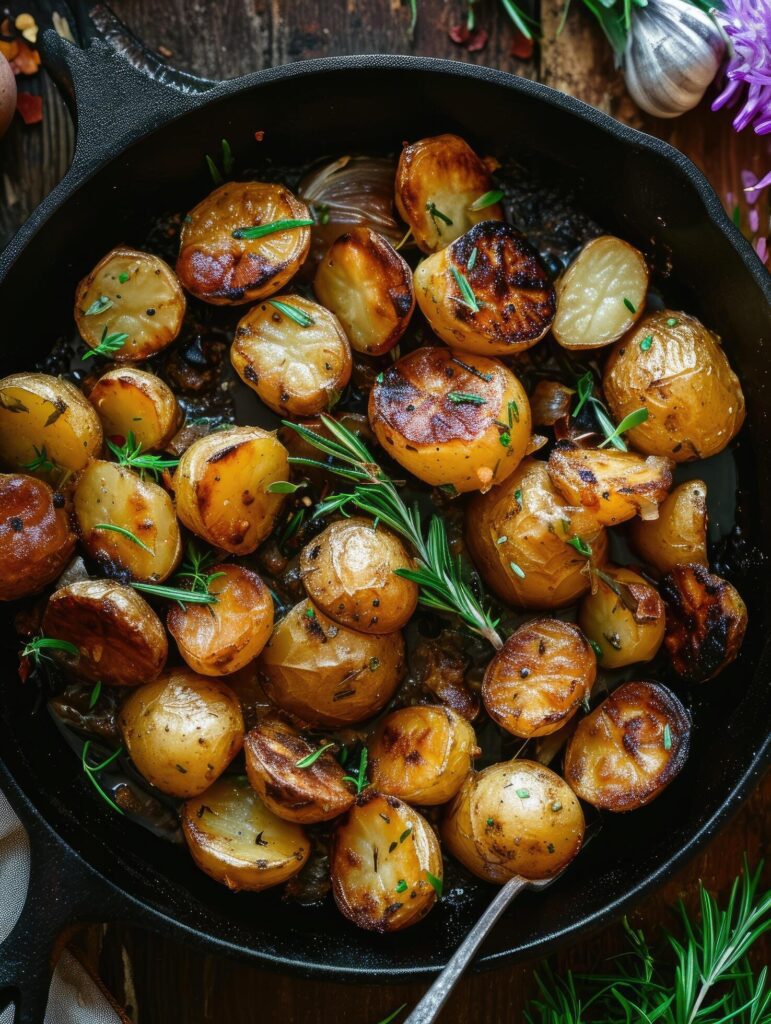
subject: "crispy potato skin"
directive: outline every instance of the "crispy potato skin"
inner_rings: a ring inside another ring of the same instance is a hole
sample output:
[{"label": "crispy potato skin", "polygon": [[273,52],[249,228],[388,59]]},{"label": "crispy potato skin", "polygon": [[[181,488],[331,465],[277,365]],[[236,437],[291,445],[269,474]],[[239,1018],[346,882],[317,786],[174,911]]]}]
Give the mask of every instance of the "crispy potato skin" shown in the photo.
[{"label": "crispy potato skin", "polygon": [[154,374],[131,367],[109,370],[95,384],[88,396],[98,415],[106,438],[122,445],[131,433],[144,450],[162,450],[181,426],[182,414],[177,399],[167,384]]},{"label": "crispy potato skin", "polygon": [[[446,248],[425,259],[416,269],[414,278],[417,303],[435,333],[452,348],[487,356],[511,355],[532,347],[548,332],[554,318],[556,306],[555,290],[536,250],[509,224],[488,220],[477,225]],[[465,276],[481,309],[475,311],[462,301],[464,296],[453,272]]]},{"label": "crispy potato skin", "polygon": [[287,615],[277,623],[271,638],[261,654],[258,663],[265,690],[270,700],[297,719],[312,726],[341,726],[365,720],[381,709],[393,695],[404,673],[404,642],[401,633],[378,636],[357,632],[335,622],[307,600],[296,604]]},{"label": "crispy potato skin", "polygon": [[525,739],[552,734],[562,727],[575,713],[583,700],[589,696],[596,678],[597,666],[594,652],[581,631],[572,624],[551,618],[540,618],[520,626],[507,640],[488,665],[483,679],[482,694],[487,713],[507,732]]},{"label": "crispy potato skin", "polygon": [[445,706],[415,705],[394,711],[381,721],[368,744],[372,783],[377,792],[398,798],[412,804],[435,805],[444,803],[454,796],[472,767],[474,758],[480,753],[473,728],[465,718]]},{"label": "crispy potato skin", "polygon": [[247,734],[244,743],[247,775],[251,784],[269,810],[284,820],[302,823],[315,823],[334,819],[354,805],[355,797],[343,780],[344,771],[330,751],[325,751],[307,768],[298,767],[298,762],[313,754],[321,745],[321,741],[311,743],[300,736],[296,730],[277,716],[272,715],[265,718]]},{"label": "crispy potato skin", "polygon": [[[23,469],[36,458],[36,448],[57,466],[75,472],[81,470],[101,449],[103,438],[101,424],[95,411],[77,387],[65,380],[45,374],[24,372],[11,375],[0,380],[0,464],[11,469]],[[31,474],[45,476],[43,469]]]},{"label": "crispy potato skin", "polygon": [[[105,332],[109,335],[123,333],[129,335],[123,345],[110,357],[116,362],[143,361],[172,343],[179,334],[186,309],[186,299],[175,274],[163,260],[154,255],[125,247],[117,247],[109,252],[80,283],[76,292],[74,316],[81,337],[92,349],[99,344]],[[87,314],[92,305],[105,297],[110,303],[102,312]]]},{"label": "crispy potato skin", "polygon": [[36,593],[58,577],[70,558],[75,546],[75,537],[69,526],[63,498],[57,497],[46,483],[33,477],[20,474],[0,474],[0,600],[13,600]]},{"label": "crispy potato skin", "polygon": [[338,823],[333,833],[330,854],[330,865],[333,894],[339,910],[358,927],[380,933],[394,932],[417,923],[430,911],[436,900],[436,893],[428,877],[428,871],[440,880],[444,876],[440,845],[431,826],[416,810],[392,796],[381,795],[370,790],[359,797],[356,803]]},{"label": "crispy potato skin", "polygon": [[662,581],[660,590],[666,606],[666,633],[664,644],[677,674],[691,682],[703,682],[713,678],[738,655],[747,627],[747,610],[743,600],[732,584],[712,573],[700,564],[675,565]]},{"label": "crispy potato skin", "polygon": [[[395,200],[398,213],[411,229],[418,247],[425,253],[431,253],[443,248],[478,222],[485,220],[502,220],[503,212],[499,203],[476,212],[468,208],[493,187],[490,174],[483,162],[463,139],[452,133],[423,139],[404,147],[400,155],[396,175]],[[429,207],[431,203],[452,223],[448,224],[437,213],[432,217]]]},{"label": "crispy potato skin", "polygon": [[502,884],[515,876],[536,880],[554,876],[572,861],[582,847],[585,824],[580,804],[568,785],[551,770],[533,761],[517,759],[492,765],[478,773],[470,773],[461,789],[447,809],[440,828],[445,847],[470,871],[487,881]]},{"label": "crispy potato skin", "polygon": [[415,307],[412,271],[407,263],[384,237],[366,226],[353,228],[340,235],[329,248],[316,271],[313,287],[318,300],[336,315],[343,327],[352,348],[359,352],[373,356],[385,354],[396,345],[406,330]]},{"label": "crispy potato skin", "polygon": [[267,492],[271,483],[289,478],[288,452],[273,434],[253,425],[210,434],[194,442],[184,453],[174,476],[177,514],[187,528],[211,544],[234,554],[250,554],[271,533],[283,500],[283,495]]},{"label": "crispy potato skin", "polygon": [[[503,484],[483,495],[475,496],[468,505],[465,517],[465,539],[474,563],[488,586],[503,600],[516,606],[532,609],[551,609],[570,604],[590,588],[590,579],[587,573],[587,559],[568,543],[572,537],[578,537],[591,546],[594,561],[601,562],[608,546],[604,530],[585,509],[566,506],[551,482],[546,463],[528,457]],[[524,576],[512,569],[512,563],[519,567]]]},{"label": "crispy potato skin", "polygon": [[374,528],[372,521],[361,517],[351,517],[332,523],[303,549],[300,559],[300,574],[307,593],[316,606],[337,622],[361,632],[379,634],[396,632],[405,626],[418,606],[418,588],[416,584],[395,574],[395,569],[413,569],[414,562],[397,536],[381,526]]},{"label": "crispy potato skin", "polygon": [[241,749],[244,733],[244,726],[240,703],[234,692],[222,681],[203,677],[183,668],[174,668],[155,681],[133,690],[121,707],[118,723],[127,750],[138,771],[153,785],[169,795],[185,798],[199,795],[217,779]]},{"label": "crispy potato skin", "polygon": [[707,547],[707,522],[706,485],[702,480],[694,479],[677,485],[659,507],[659,517],[651,521],[634,520],[629,526],[629,538],[635,550],[647,563],[663,573],[669,572],[677,565],[692,563],[708,566]]},{"label": "crispy potato skin", "polygon": [[311,233],[307,226],[275,232],[258,239],[237,239],[232,236],[234,230],[290,219],[310,219],[308,207],[283,185],[255,182],[229,182],[217,188],[191,211],[183,222],[176,270],[182,284],[194,296],[212,304],[231,305],[262,299],[279,291],[299,269],[310,249]]},{"label": "crispy potato skin", "polygon": [[640,575],[626,568],[605,565],[596,581],[596,589],[584,596],[579,609],[578,622],[585,635],[599,646],[602,652],[601,663],[604,669],[618,668],[640,662],[650,661],[657,653],[664,638],[665,624],[664,605],[656,589]]},{"label": "crispy potato skin", "polygon": [[[531,438],[530,406],[525,391],[513,373],[499,361],[473,355],[455,356],[448,348],[418,348],[384,371],[382,383],[376,383],[370,393],[368,410],[370,422],[378,440],[388,454],[419,479],[434,486],[451,484],[460,492],[488,489],[513,473],[526,451]],[[468,394],[478,396],[484,403],[452,400],[451,395],[460,396]]]},{"label": "crispy potato skin", "polygon": [[176,642],[183,659],[194,671],[207,676],[221,676],[238,671],[258,656],[270,637],[274,618],[273,602],[269,590],[257,573],[240,566],[224,564],[214,567],[213,572],[223,574],[211,582],[208,592],[217,598],[217,603],[209,605],[187,604],[184,609],[177,604],[171,605],[167,614],[167,627]]},{"label": "crispy potato skin", "polygon": [[[646,316],[629,334],[616,343],[605,366],[603,391],[616,422],[642,405],[648,409],[648,420],[625,433],[625,438],[638,451],[648,455],[666,456],[677,462],[706,458],[723,450],[741,428],[745,417],[745,402],[741,386],[716,336],[695,318],[681,312],[665,310]],[[645,351],[640,346],[649,337],[653,340]]]},{"label": "crispy potato skin", "polygon": [[579,797],[595,807],[614,812],[630,811],[650,803],[680,772],[687,758],[690,742],[691,717],[675,695],[661,684],[650,682],[629,682],[621,686],[579,723],[567,745],[564,768],[565,779]]},{"label": "crispy potato skin", "polygon": [[59,588],[50,598],[43,619],[43,633],[47,636],[68,641],[76,645],[80,653],[76,660],[64,652],[51,652],[64,664],[70,667],[79,678],[112,686],[139,686],[157,679],[164,667],[168,652],[167,638],[161,621],[147,602],[130,586],[103,579],[88,579]]},{"label": "crispy potato skin", "polygon": [[192,857],[198,867],[216,881],[227,886],[232,891],[259,891],[283,883],[300,871],[310,855],[311,845],[304,831],[299,826],[277,818],[263,803],[247,782],[236,776],[228,776],[219,779],[203,793],[185,803],[181,818],[183,833]]}]

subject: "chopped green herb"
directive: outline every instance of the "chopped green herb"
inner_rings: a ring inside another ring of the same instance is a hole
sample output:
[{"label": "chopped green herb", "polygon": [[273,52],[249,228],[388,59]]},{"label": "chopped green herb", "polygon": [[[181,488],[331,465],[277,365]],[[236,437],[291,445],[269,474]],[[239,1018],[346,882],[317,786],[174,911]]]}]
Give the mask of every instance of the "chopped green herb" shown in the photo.
[{"label": "chopped green herb", "polygon": [[376,383],[381,385],[384,381],[384,374],[385,373],[381,372],[377,375],[376,379]]},{"label": "chopped green herb", "polygon": [[587,558],[591,557],[592,551],[591,546],[578,536],[576,534],[566,542],[571,546],[574,547],[577,552]]},{"label": "chopped green herb", "polygon": [[205,154],[205,160],[214,185],[218,186],[223,183],[223,179],[222,175],[213,159],[207,154]]},{"label": "chopped green herb", "polygon": [[86,316],[98,315],[113,306],[113,301],[104,295],[100,295],[85,311],[83,315]]},{"label": "chopped green herb", "polygon": [[507,542],[508,538],[504,535],[497,537],[496,543],[497,545],[501,545]]},{"label": "chopped green herb", "polygon": [[101,694],[102,686],[101,679],[94,684],[89,699],[89,705],[88,703],[89,710],[92,710],[96,705]]},{"label": "chopped green herb", "polygon": [[305,613],[306,617],[310,619],[314,619],[315,617],[315,611],[312,607],[308,607],[310,608],[307,608]]},{"label": "chopped green herb", "polygon": [[587,638],[589,643],[593,650],[598,661],[603,659],[603,653],[602,648],[597,642],[590,638]]},{"label": "chopped green herb", "polygon": [[129,273],[125,272],[121,272],[118,277],[119,282],[122,284],[126,283],[130,277]]},{"label": "chopped green herb", "polygon": [[517,503],[521,506],[522,502],[522,493],[520,489],[516,489],[514,493],[514,497]]},{"label": "chopped green herb", "polygon": [[129,336],[125,333],[107,334],[108,329],[105,325],[99,344],[87,350],[81,357],[84,361],[96,355],[109,356],[122,349]]},{"label": "chopped green herb", "polygon": [[452,356],[451,361],[462,367],[463,369],[482,380],[489,382],[493,380],[493,373],[483,373],[476,368],[460,359],[456,356]]},{"label": "chopped green herb", "polygon": [[148,553],[154,556],[154,551],[132,532],[125,528],[114,524],[104,523],[98,523],[94,525],[94,529],[106,530],[117,533],[125,537]]},{"label": "chopped green herb", "polygon": [[216,596],[209,594],[158,584],[151,584],[132,581],[130,585],[136,590],[169,600],[176,600],[183,609],[188,604],[212,604],[217,602]]},{"label": "chopped green herb", "polygon": [[40,636],[28,642],[21,651],[21,657],[31,658],[35,665],[39,666],[43,660],[52,660],[44,651],[48,650],[60,650],[74,657],[79,657],[79,649],[71,642],[60,639]]},{"label": "chopped green herb", "polygon": [[672,744],[672,735],[670,726],[667,722],[664,727],[663,734],[663,745],[665,750],[667,751],[671,750]]},{"label": "chopped green herb", "polygon": [[666,324],[671,327],[675,326],[679,322],[677,318],[672,317],[667,319]]},{"label": "chopped green herb", "polygon": [[500,202],[504,195],[503,190],[491,190],[478,197],[469,207],[469,211],[477,212],[494,205]]},{"label": "chopped green herb", "polygon": [[578,397],[578,401],[572,413],[572,417],[577,417],[581,411],[585,403],[589,400],[592,395],[594,384],[594,378],[592,372],[588,371],[579,378],[576,383],[576,389]]},{"label": "chopped green herb", "polygon": [[466,265],[467,269],[469,272],[473,270],[477,260],[478,254],[478,248],[475,246],[472,250]]},{"label": "chopped green herb", "polygon": [[443,880],[432,874],[430,871],[426,870],[426,875],[429,882],[436,893],[438,898],[441,898],[443,893]]},{"label": "chopped green herb", "polygon": [[530,797],[530,791],[524,788],[520,788],[515,791],[517,796],[521,799],[526,799]]},{"label": "chopped green herb", "polygon": [[206,570],[212,567],[216,559],[216,555],[211,551],[202,551],[193,541],[189,541],[186,550],[186,559],[183,563],[181,570],[176,574],[177,578],[187,578],[191,580],[190,589],[194,593],[210,596],[210,587],[213,581],[225,575],[222,571],[210,573]]},{"label": "chopped green herb", "polygon": [[452,274],[461,293],[462,298],[453,297],[457,301],[464,305],[475,313],[479,312],[481,308],[467,279],[453,264],[450,268]]},{"label": "chopped green herb", "polygon": [[274,233],[299,228],[312,226],[315,221],[307,219],[282,219],[264,224],[248,227],[236,228],[231,234],[234,239],[255,240]]},{"label": "chopped green herb", "polygon": [[433,201],[428,201],[425,208],[431,218],[438,233],[441,234],[442,230],[437,222],[441,221],[446,225],[450,226],[454,223],[448,216],[438,209]]},{"label": "chopped green herb", "polygon": [[35,453],[35,458],[21,467],[32,472],[39,471],[46,472],[50,472],[54,470],[56,464],[48,458],[45,446],[39,448],[33,444],[33,449]]},{"label": "chopped green herb", "polygon": [[395,891],[400,894],[406,891],[408,887],[406,880],[400,879],[395,887]]},{"label": "chopped green herb", "polygon": [[121,447],[108,440],[107,445],[110,450],[116,457],[119,464],[140,471],[140,475],[147,471],[157,478],[162,470],[176,468],[179,464],[179,459],[166,457],[150,454],[143,454],[143,449],[141,443],[137,442],[133,432],[129,432],[126,442]]},{"label": "chopped green herb", "polygon": [[334,742],[328,742],[310,754],[295,762],[295,766],[302,769],[311,767],[326,750],[334,746]]},{"label": "chopped green herb", "polygon": [[516,563],[512,561],[509,566],[514,574],[520,578],[524,579],[526,574],[523,569]]},{"label": "chopped green herb", "polygon": [[266,493],[289,494],[293,494],[304,485],[302,484],[297,484],[287,481],[275,481],[266,488]]},{"label": "chopped green herb", "polygon": [[368,751],[365,745],[361,752],[359,764],[356,776],[344,776],[342,780],[352,783],[356,788],[357,796],[369,785],[367,778]]},{"label": "chopped green herb", "polygon": [[509,448],[511,441],[511,437],[509,431],[502,431],[499,436],[499,442],[504,448]]},{"label": "chopped green herb", "polygon": [[303,310],[292,305],[279,300],[269,299],[269,304],[302,327],[306,328],[314,324],[315,320]]},{"label": "chopped green herb", "polygon": [[229,141],[226,139],[221,139],[221,147],[223,168],[225,175],[230,175],[234,167],[234,159]]},{"label": "chopped green herb", "polygon": [[489,816],[486,820],[486,825],[491,828],[494,824],[494,819],[490,817]]},{"label": "chopped green herb", "polygon": [[510,428],[513,427],[514,422],[520,423],[520,416],[518,406],[514,399],[508,401],[508,424]]},{"label": "chopped green herb", "polygon": [[651,348],[653,341],[652,335],[647,335],[640,343],[640,349],[643,351],[647,351]]},{"label": "chopped green herb", "polygon": [[412,833],[412,827],[408,827],[399,837],[399,844],[403,843]]},{"label": "chopped green herb", "polygon": [[626,296],[623,300],[625,306],[632,314],[636,314],[637,311],[635,306]]},{"label": "chopped green herb", "polygon": [[475,405],[487,404],[487,400],[481,396],[475,394],[462,392],[449,392],[447,396],[448,399],[455,404],[477,404]]},{"label": "chopped green herb", "polygon": [[599,446],[601,449],[625,432],[645,422],[649,417],[649,413],[647,407],[642,407],[626,415],[621,421]]},{"label": "chopped green herb", "polygon": [[297,533],[304,520],[306,513],[306,508],[301,508],[293,513],[284,529],[279,535],[276,540],[278,546],[281,550],[287,542]]}]

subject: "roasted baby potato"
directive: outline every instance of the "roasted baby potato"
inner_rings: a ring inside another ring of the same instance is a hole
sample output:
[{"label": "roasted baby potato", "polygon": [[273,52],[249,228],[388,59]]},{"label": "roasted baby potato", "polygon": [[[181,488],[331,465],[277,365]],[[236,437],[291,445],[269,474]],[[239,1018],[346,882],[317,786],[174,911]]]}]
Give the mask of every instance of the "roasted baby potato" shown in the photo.
[{"label": "roasted baby potato", "polygon": [[131,367],[109,370],[96,383],[88,396],[100,419],[105,436],[121,446],[132,435],[143,450],[162,450],[181,426],[182,414],[177,399],[167,384],[154,374]]},{"label": "roasted baby potato", "polygon": [[[183,222],[176,271],[183,286],[196,297],[212,304],[231,305],[262,299],[279,291],[300,268],[310,249],[310,217],[308,207],[283,185],[250,181],[241,183],[229,182],[218,187],[192,210]],[[309,223],[271,231],[257,238],[243,237],[246,230],[298,219]]]},{"label": "roasted baby potato", "polygon": [[388,454],[418,478],[434,486],[453,485],[458,492],[488,489],[511,474],[524,456],[531,439],[531,423],[529,402],[520,382],[503,363],[474,355],[454,356],[451,351],[442,347],[416,349],[388,368],[370,392],[369,419],[378,440]]},{"label": "roasted baby potato", "polygon": [[243,426],[210,434],[194,442],[183,454],[174,477],[177,513],[181,521],[194,533],[209,543],[235,554],[250,554],[271,532],[283,499],[281,493],[270,493],[270,484],[288,479],[289,469],[287,452],[274,434],[255,426]]},{"label": "roasted baby potato", "polygon": [[487,881],[502,884],[516,876],[536,880],[553,877],[571,862],[581,849],[585,825],[581,806],[569,786],[551,770],[533,761],[515,759],[508,762],[494,764],[478,773],[471,773],[445,814],[441,829],[442,838],[448,850],[470,871]]},{"label": "roasted baby potato", "polygon": [[102,428],[96,412],[77,387],[63,379],[40,373],[16,373],[0,380],[0,463],[11,469],[28,469],[32,474],[48,475],[52,463],[54,469],[76,472],[82,469],[102,446]]},{"label": "roasted baby potato", "polygon": [[135,766],[148,782],[169,795],[185,798],[199,795],[217,779],[241,749],[244,731],[240,702],[234,692],[222,681],[200,676],[185,668],[175,668],[155,680],[132,691],[119,711],[118,724],[127,750]]},{"label": "roasted baby potato", "polygon": [[290,725],[277,716],[272,715],[262,719],[260,723],[248,732],[244,742],[246,769],[249,781],[267,808],[282,819],[300,823],[313,823],[331,820],[348,810],[354,804],[355,796],[343,780],[344,771],[331,752],[327,750],[310,763],[306,763],[324,744],[307,741]]},{"label": "roasted baby potato", "polygon": [[451,133],[423,139],[404,147],[400,155],[396,176],[395,201],[399,214],[411,229],[418,247],[425,253],[431,253],[443,248],[479,221],[503,220],[503,210],[498,202],[474,210],[472,206],[492,191],[492,180],[487,167],[462,138]]},{"label": "roasted baby potato", "polygon": [[691,682],[703,682],[713,678],[736,658],[743,642],[747,624],[747,610],[743,600],[731,583],[711,573],[701,564],[675,565],[661,583],[661,592],[666,608],[666,633],[664,644],[677,674]]},{"label": "roasted baby potato", "polygon": [[661,684],[650,682],[629,682],[619,687],[580,723],[568,742],[564,767],[565,779],[579,798],[596,807],[613,812],[629,811],[648,804],[679,774],[686,760],[690,743],[690,716],[675,694]]},{"label": "roasted baby potato", "polygon": [[63,497],[54,493],[46,483],[33,477],[20,474],[0,474],[0,600],[14,600],[36,593],[58,577],[70,559],[75,546],[75,536],[70,530]]},{"label": "roasted baby potato", "polygon": [[371,790],[364,793],[337,825],[333,833],[330,855],[330,865],[333,893],[338,908],[352,922],[363,929],[383,933],[397,931],[419,922],[433,907],[443,880],[443,864],[439,843],[431,826],[416,810],[392,796],[383,796]]},{"label": "roasted baby potato", "polygon": [[404,673],[404,642],[400,633],[378,636],[361,633],[335,622],[306,599],[295,605],[285,617],[276,624],[273,634],[260,656],[258,664],[266,693],[271,701],[301,721],[313,726],[340,726],[365,720],[381,709],[393,695]]},{"label": "roasted baby potato", "polygon": [[182,551],[181,536],[173,505],[166,491],[148,479],[143,479],[125,465],[94,459],[79,476],[74,495],[73,507],[82,544],[90,556],[101,565],[120,569],[138,581],[161,582],[169,577],[179,563]]},{"label": "roasted baby potato", "polygon": [[486,219],[445,248],[422,261],[415,271],[414,278],[417,303],[435,333],[452,348],[487,356],[515,354],[536,344],[549,330],[555,315],[556,303],[554,288],[536,250],[511,225]]},{"label": "roasted baby potato", "polygon": [[362,517],[351,517],[332,523],[303,548],[300,559],[300,574],[307,593],[316,606],[337,622],[366,633],[392,633],[404,627],[416,609],[418,600],[418,588],[415,583],[396,575],[396,569],[414,569],[414,563],[400,539],[392,532]]},{"label": "roasted baby potato", "polygon": [[640,557],[664,574],[678,565],[689,563],[708,565],[707,550],[707,524],[706,485],[702,480],[694,479],[681,484],[672,490],[659,507],[659,518],[647,522],[637,519],[630,523],[629,536],[633,547]]},{"label": "roasted baby potato", "polygon": [[339,399],[351,376],[352,364],[350,344],[337,317],[323,306],[297,295],[283,295],[252,307],[239,322],[231,349],[231,361],[242,380],[253,389],[267,406],[279,415],[312,416],[331,409]]},{"label": "roasted baby potato", "polygon": [[546,463],[529,458],[501,485],[471,500],[465,514],[465,540],[475,564],[486,584],[503,600],[517,606],[532,609],[558,608],[573,602],[590,587],[588,558],[582,551],[589,549],[592,562],[601,563],[608,545],[605,532],[585,509],[566,506],[551,482]]},{"label": "roasted baby potato", "polygon": [[723,450],[741,428],[745,415],[745,404],[741,385],[730,365],[718,338],[695,318],[681,312],[665,310],[646,316],[632,331],[615,345],[605,365],[603,388],[608,404],[617,422],[643,405],[648,411],[648,419],[625,433],[625,437],[636,450],[648,455],[666,456],[679,463],[709,457]]},{"label": "roasted baby potato", "polygon": [[648,288],[649,274],[645,259],[638,250],[616,236],[604,235],[592,240],[585,245],[556,284],[557,310],[552,329],[554,336],[563,347],[578,350],[596,348],[614,342],[633,326],[643,312]]},{"label": "roasted baby potato", "polygon": [[548,461],[548,472],[555,487],[568,504],[584,507],[602,525],[613,526],[639,515],[643,519],[655,519],[658,515],[658,508],[667,496],[672,483],[672,462],[667,458],[652,456],[646,458],[631,452],[594,448],[554,447]]},{"label": "roasted baby potato", "polygon": [[110,355],[115,362],[142,361],[168,346],[179,335],[186,308],[186,300],[176,276],[170,267],[158,256],[124,247],[117,247],[107,254],[79,284],[76,294],[74,316],[80,335],[91,348],[95,348],[107,336],[127,334],[123,344]]},{"label": "roasted baby potato", "polygon": [[181,817],[183,832],[190,852],[197,866],[212,878],[234,891],[259,891],[284,882],[300,871],[308,858],[311,848],[308,838],[299,826],[276,817],[264,804],[242,776],[227,776],[220,779],[200,795],[186,802]]},{"label": "roasted baby potato", "polygon": [[212,573],[215,577],[208,586],[208,592],[216,598],[216,603],[207,605],[193,604],[170,606],[166,622],[184,660],[194,671],[207,676],[220,676],[238,671],[255,658],[264,647],[272,631],[274,614],[273,601],[269,590],[257,573],[240,566],[224,564],[213,567]]},{"label": "roasted baby potato", "polygon": [[344,329],[352,348],[359,352],[373,356],[385,354],[396,345],[408,326],[415,304],[412,271],[407,263],[384,237],[366,226],[349,229],[333,242],[317,268],[313,287],[318,300],[336,315]]},{"label": "roasted baby potato", "polygon": [[488,665],[483,679],[482,692],[485,707],[490,717],[509,733],[525,739],[552,734],[564,726],[590,694],[596,678],[597,665],[594,651],[579,629],[572,624],[553,618],[539,618],[521,626],[512,633]]},{"label": "roasted baby potato", "polygon": [[473,729],[467,720],[445,706],[416,705],[402,708],[391,713],[380,722],[368,744],[372,783],[378,792],[399,798],[412,804],[433,805],[445,803],[455,795],[472,767],[473,760],[480,752]]},{"label": "roasted baby potato", "polygon": [[595,570],[596,587],[583,598],[579,609],[578,622],[585,635],[601,650],[600,661],[604,669],[618,668],[640,662],[650,661],[657,653],[664,637],[665,623],[664,605],[656,589],[641,576],[627,568],[605,565],[602,570]]}]

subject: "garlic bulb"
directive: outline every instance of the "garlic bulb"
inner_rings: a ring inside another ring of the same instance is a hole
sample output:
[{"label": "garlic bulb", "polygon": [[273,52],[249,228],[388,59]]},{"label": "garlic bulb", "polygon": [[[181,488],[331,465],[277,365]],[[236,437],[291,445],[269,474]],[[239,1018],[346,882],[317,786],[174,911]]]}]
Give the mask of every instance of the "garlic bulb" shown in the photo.
[{"label": "garlic bulb", "polygon": [[719,28],[709,15],[686,0],[649,0],[646,6],[635,6],[623,61],[626,84],[630,95],[643,110],[657,117],[676,117],[696,106],[719,69],[725,50],[725,43]]}]

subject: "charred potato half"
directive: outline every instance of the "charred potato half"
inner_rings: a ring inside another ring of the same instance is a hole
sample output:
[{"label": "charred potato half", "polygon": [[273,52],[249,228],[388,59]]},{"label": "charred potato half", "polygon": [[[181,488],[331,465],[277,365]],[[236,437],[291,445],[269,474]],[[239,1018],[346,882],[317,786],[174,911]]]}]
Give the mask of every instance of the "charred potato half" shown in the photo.
[{"label": "charred potato half", "polygon": [[46,483],[33,477],[20,474],[0,474],[0,600],[14,600],[36,593],[58,577],[71,557],[75,544],[75,536],[70,530],[63,497],[55,494]]},{"label": "charred potato half", "polygon": [[664,574],[676,566],[689,563],[708,565],[707,550],[707,522],[706,485],[702,480],[694,479],[681,484],[672,490],[659,507],[659,518],[650,521],[634,520],[630,525],[629,537],[635,550],[647,563]]},{"label": "charred potato half", "polygon": [[636,663],[649,661],[656,655],[664,638],[665,622],[664,605],[656,589],[641,576],[630,569],[606,565],[596,572],[596,586],[583,599],[579,609],[578,622],[585,635],[599,648],[601,665],[606,669],[618,668]]},{"label": "charred potato half", "polygon": [[106,438],[121,446],[132,435],[143,450],[162,450],[181,426],[182,415],[177,399],[167,384],[154,374],[131,367],[109,370],[95,384],[88,396],[98,415]]}]

